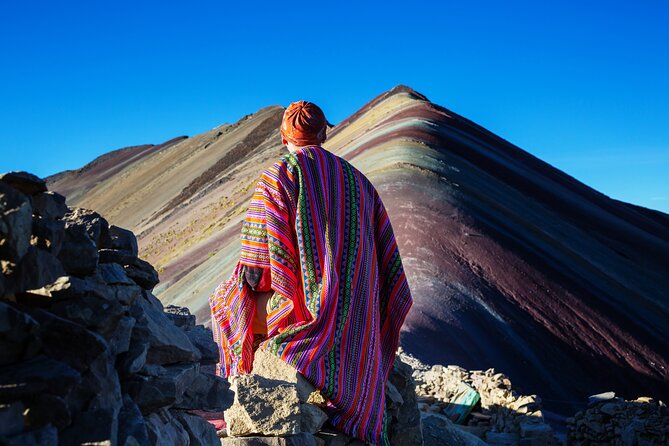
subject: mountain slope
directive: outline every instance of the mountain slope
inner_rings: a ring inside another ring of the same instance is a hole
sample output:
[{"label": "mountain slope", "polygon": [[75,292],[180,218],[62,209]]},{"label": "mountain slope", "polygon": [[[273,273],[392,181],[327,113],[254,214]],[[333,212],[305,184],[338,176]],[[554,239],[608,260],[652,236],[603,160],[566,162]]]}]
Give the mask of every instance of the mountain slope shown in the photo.
[{"label": "mountain slope", "polygon": [[[458,364],[470,369],[493,367],[504,371],[527,392],[539,392],[556,411],[561,400],[581,400],[590,393],[612,389],[631,397],[643,392],[666,398],[669,394],[669,225],[667,215],[610,199],[462,117],[431,102],[408,87],[400,86],[377,97],[331,130],[325,148],[349,160],[372,180],[389,210],[415,300],[402,336],[403,347],[425,361]],[[260,172],[283,153],[278,130],[283,108],[270,106],[231,124],[191,138],[154,147],[122,165],[109,165],[94,177],[87,173],[63,173],[51,179],[50,189],[66,192],[70,203],[99,210],[113,223],[139,232],[141,255],[161,269],[161,283],[155,291],[164,302],[190,306],[202,321],[208,317],[208,297],[218,283],[227,278],[238,256],[240,223]],[[77,184],[87,184],[84,193]]]}]

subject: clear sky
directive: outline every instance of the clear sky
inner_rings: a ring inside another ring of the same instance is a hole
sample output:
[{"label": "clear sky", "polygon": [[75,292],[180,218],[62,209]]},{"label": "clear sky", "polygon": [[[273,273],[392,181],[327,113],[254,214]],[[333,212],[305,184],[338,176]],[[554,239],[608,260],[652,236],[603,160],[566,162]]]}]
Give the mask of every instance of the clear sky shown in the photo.
[{"label": "clear sky", "polygon": [[669,212],[669,2],[665,0],[609,1],[403,1],[363,2],[127,1],[64,1],[3,0],[0,6],[0,171],[27,170],[42,176],[81,166],[102,153],[124,146],[164,141],[178,135],[194,135],[272,104],[288,105],[292,100],[305,99],[319,103],[332,123],[339,122],[378,94],[402,82],[434,101],[476,122],[589,185],[614,198]]}]

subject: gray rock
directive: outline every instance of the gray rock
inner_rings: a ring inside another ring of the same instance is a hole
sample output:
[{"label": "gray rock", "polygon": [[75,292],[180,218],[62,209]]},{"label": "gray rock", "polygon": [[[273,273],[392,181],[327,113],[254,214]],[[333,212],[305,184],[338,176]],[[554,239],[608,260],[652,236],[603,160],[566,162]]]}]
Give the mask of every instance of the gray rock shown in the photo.
[{"label": "gray rock", "polygon": [[475,436],[458,428],[445,416],[437,414],[424,414],[422,418],[422,429],[425,446],[449,446],[453,445],[464,446],[486,446],[486,442]]},{"label": "gray rock", "polygon": [[45,250],[56,256],[60,253],[65,235],[65,224],[61,220],[57,220],[35,217],[32,222],[32,244],[38,248]]},{"label": "gray rock", "polygon": [[126,273],[132,280],[146,290],[152,290],[159,282],[159,275],[152,265],[141,259],[136,259],[132,264],[124,266]]},{"label": "gray rock", "polygon": [[20,402],[13,402],[9,404],[0,404],[0,438],[4,438],[13,436],[22,433],[25,426],[23,414],[24,409],[24,405]]},{"label": "gray rock", "polygon": [[131,231],[113,225],[109,227],[109,231],[111,238],[111,248],[128,252],[135,257],[138,256],[138,245],[136,237]]},{"label": "gray rock", "polygon": [[55,281],[60,277],[66,275],[60,261],[55,256],[48,252],[31,246],[21,260],[11,278],[13,293],[17,293],[40,288]]},{"label": "gray rock", "polygon": [[109,285],[134,285],[134,283],[127,275],[123,267],[116,263],[101,263],[98,267],[98,271],[102,279]]},{"label": "gray rock", "polygon": [[3,439],[3,446],[57,446],[59,443],[59,438],[58,431],[54,426],[48,425],[47,426],[17,435],[11,438]]},{"label": "gray rock", "polygon": [[114,330],[107,339],[108,341],[111,354],[115,356],[122,353],[128,352],[130,348],[130,345],[132,330],[135,325],[135,319],[129,316],[122,316],[119,321]]},{"label": "gray rock", "polygon": [[256,351],[254,355],[253,374],[269,379],[282,381],[290,383],[296,386],[300,402],[313,402],[319,398],[311,395],[318,393],[313,385],[306,380],[295,368],[287,364],[276,355],[263,348]]},{"label": "gray rock", "polygon": [[317,433],[316,436],[324,441],[324,446],[346,446],[350,444],[353,439],[349,436],[343,433],[331,428],[326,428]]},{"label": "gray rock", "polygon": [[4,259],[16,263],[23,257],[28,250],[30,243],[32,224],[32,209],[29,198],[17,190],[0,181],[0,259]]},{"label": "gray rock", "polygon": [[145,421],[137,405],[128,395],[123,394],[123,405],[119,413],[118,434],[118,438],[119,446],[125,446],[144,445],[149,444],[148,433]]},{"label": "gray rock", "polygon": [[60,440],[61,444],[81,445],[82,444],[98,444],[117,445],[118,423],[118,411],[114,411],[110,409],[92,409],[85,411],[79,412],[74,419],[72,425],[60,432]]},{"label": "gray rock", "polygon": [[32,196],[47,190],[46,184],[44,180],[34,175],[24,171],[15,171],[2,174],[0,174],[0,182],[4,183],[12,187],[29,196]]},{"label": "gray rock", "polygon": [[120,354],[117,360],[117,367],[120,375],[126,377],[138,372],[146,365],[146,359],[149,348],[149,342],[138,337],[133,340],[132,335],[129,348],[127,352]]},{"label": "gray rock", "polygon": [[214,412],[220,412],[229,408],[232,404],[234,399],[234,395],[230,388],[228,381],[220,377],[199,372],[184,393],[180,400],[175,403],[175,408],[186,409],[193,409]]},{"label": "gray rock", "polygon": [[190,414],[182,411],[170,410],[171,413],[174,417],[183,427],[188,434],[190,442],[190,446],[220,446],[220,441],[212,424],[208,422],[200,416]]},{"label": "gray rock", "polygon": [[89,328],[93,328],[97,331],[111,333],[126,310],[110,291],[103,282],[99,282],[93,278],[88,278],[84,280],[71,276],[65,276],[60,278],[54,283],[33,292],[52,297],[49,309],[53,313]]},{"label": "gray rock", "polygon": [[109,231],[109,226],[106,220],[96,212],[82,208],[72,208],[63,218],[66,224],[66,229],[77,227],[83,228],[89,235],[95,244],[97,249],[112,248],[112,240]]},{"label": "gray rock", "polygon": [[129,395],[139,407],[143,414],[148,414],[164,407],[170,406],[181,399],[183,394],[195,379],[199,371],[198,363],[191,364],[175,365],[165,367],[166,373],[160,376],[152,376],[134,375],[123,381],[123,391]]},{"label": "gray rock", "polygon": [[190,440],[188,434],[183,427],[165,408],[159,411],[151,414],[145,418],[149,440],[148,444],[160,446],[189,446]]},{"label": "gray rock", "polygon": [[63,362],[40,355],[23,362],[0,368],[0,386],[3,390],[0,396],[0,403],[13,401],[36,394],[47,391],[59,396],[66,395],[73,387],[81,382],[81,374]]},{"label": "gray rock", "polygon": [[307,403],[300,404],[301,419],[300,428],[301,432],[306,432],[314,434],[317,433],[328,419],[328,417],[326,413],[318,407]]},{"label": "gray rock", "polygon": [[123,305],[128,306],[132,305],[137,298],[141,296],[143,290],[140,287],[133,283],[132,285],[108,285],[107,289],[114,297],[117,300]]},{"label": "gray rock", "polygon": [[154,302],[155,297],[147,293],[135,301],[130,310],[130,315],[137,320],[132,336],[132,342],[139,338],[149,342],[149,350],[146,358],[148,363],[155,364],[168,364],[182,362],[199,361],[200,353],[183,332],[170,321]]},{"label": "gray rock", "polygon": [[174,305],[169,305],[163,309],[168,318],[177,326],[182,329],[187,331],[195,328],[195,316],[190,313],[189,309],[185,307],[181,307]]},{"label": "gray rock", "polygon": [[398,356],[395,360],[388,379],[388,387],[386,391],[386,395],[390,395],[390,404],[387,403],[388,410],[390,416],[389,437],[391,444],[414,445],[421,445],[423,442],[420,411],[418,410],[416,393],[412,375],[413,371],[411,367],[403,362]]},{"label": "gray rock", "polygon": [[321,446],[325,444],[323,440],[309,433],[298,433],[300,434],[282,437],[255,437],[233,438],[230,437],[221,439],[220,446]]},{"label": "gray rock", "polygon": [[257,435],[280,436],[299,434],[301,421],[300,403],[295,385],[284,381],[266,378],[255,374],[235,376],[230,378],[231,388],[235,393],[234,403],[225,413],[225,418],[227,425],[227,435],[232,436],[241,436]]},{"label": "gray rock", "polygon": [[41,347],[38,337],[39,325],[35,319],[26,313],[9,304],[0,301],[0,353],[0,366],[10,364],[23,359],[27,359],[36,355]]},{"label": "gray rock", "polygon": [[55,192],[49,191],[35,194],[32,198],[33,208],[34,213],[46,219],[62,219],[68,211],[65,197]]},{"label": "gray rock", "polygon": [[82,374],[81,382],[67,395],[67,403],[74,413],[81,411],[96,411],[100,410],[108,412],[108,415],[112,415],[116,416],[122,406],[122,397],[118,374],[114,366],[113,356],[106,350],[104,353],[92,361],[86,372]]},{"label": "gray rock", "polygon": [[37,309],[31,312],[32,317],[40,324],[38,333],[44,353],[53,358],[57,358],[81,372],[87,370],[92,362],[108,349],[107,342],[98,334],[90,331],[81,325],[40,309]]},{"label": "gray rock", "polygon": [[99,250],[99,263],[117,263],[121,265],[129,265],[133,263],[137,257],[136,255],[133,255],[126,251],[117,249],[112,249],[107,248]]},{"label": "gray rock", "polygon": [[46,393],[41,393],[32,396],[24,400],[25,406],[25,414],[24,419],[27,426],[35,427],[52,425],[58,429],[63,429],[72,423],[71,414],[66,402],[63,398]]},{"label": "gray rock", "polygon": [[97,267],[98,263],[98,250],[95,242],[83,226],[71,225],[66,224],[64,241],[58,256],[68,274],[72,274],[82,276],[93,274]]},{"label": "gray rock", "polygon": [[201,354],[201,358],[200,362],[203,364],[216,364],[219,360],[219,350],[217,345],[214,341],[211,329],[207,328],[202,325],[198,325],[193,328],[185,332],[188,338],[199,351]]}]

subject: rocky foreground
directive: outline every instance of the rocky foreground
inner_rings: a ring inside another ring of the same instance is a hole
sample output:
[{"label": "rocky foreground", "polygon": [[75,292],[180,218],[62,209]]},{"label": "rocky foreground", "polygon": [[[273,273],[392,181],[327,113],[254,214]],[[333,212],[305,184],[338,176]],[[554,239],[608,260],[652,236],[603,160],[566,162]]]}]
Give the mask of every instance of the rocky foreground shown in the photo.
[{"label": "rocky foreground", "polygon": [[[27,173],[9,173],[0,177],[0,445],[108,444],[113,445],[362,445],[329,425],[323,397],[293,369],[268,352],[257,351],[252,374],[226,380],[212,374],[219,354],[209,329],[197,324],[187,308],[164,307],[151,291],[158,282],[158,274],[150,264],[138,258],[137,240],[132,232],[108,224],[102,216],[90,210],[67,207],[63,196],[47,191],[44,181]],[[386,387],[389,441],[394,445],[557,445],[555,434],[545,420],[539,396],[517,393],[506,376],[493,370],[468,371],[456,366],[428,366],[400,351]],[[664,403],[646,397],[629,402],[611,395],[598,397],[584,410],[567,420],[566,444],[659,445],[669,442],[669,414]]]}]

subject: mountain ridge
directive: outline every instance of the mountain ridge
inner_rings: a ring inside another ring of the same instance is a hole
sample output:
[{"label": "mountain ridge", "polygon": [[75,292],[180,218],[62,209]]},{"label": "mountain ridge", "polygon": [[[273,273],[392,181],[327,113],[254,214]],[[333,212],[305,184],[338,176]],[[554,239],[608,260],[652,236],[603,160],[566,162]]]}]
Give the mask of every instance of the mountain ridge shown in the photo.
[{"label": "mountain ridge", "polygon": [[[471,369],[492,366],[507,371],[513,381],[551,399],[580,399],[604,385],[624,393],[655,393],[666,400],[668,393],[668,316],[669,274],[663,265],[669,264],[669,216],[660,212],[613,200],[465,118],[430,101],[412,88],[400,85],[376,97],[331,129],[324,147],[351,162],[371,179],[386,205],[398,239],[415,302],[402,335],[403,347],[430,363],[457,363]],[[259,173],[283,154],[276,123],[284,108],[270,105],[238,121],[146,153],[116,171],[108,170],[94,186],[68,199],[72,204],[100,210],[113,223],[139,233],[140,254],[159,268],[162,282],[155,291],[164,302],[191,307],[201,322],[208,318],[206,296],[229,274],[239,252],[239,227]],[[50,179],[50,188],[59,192],[78,187],[83,180],[64,173]]]}]

